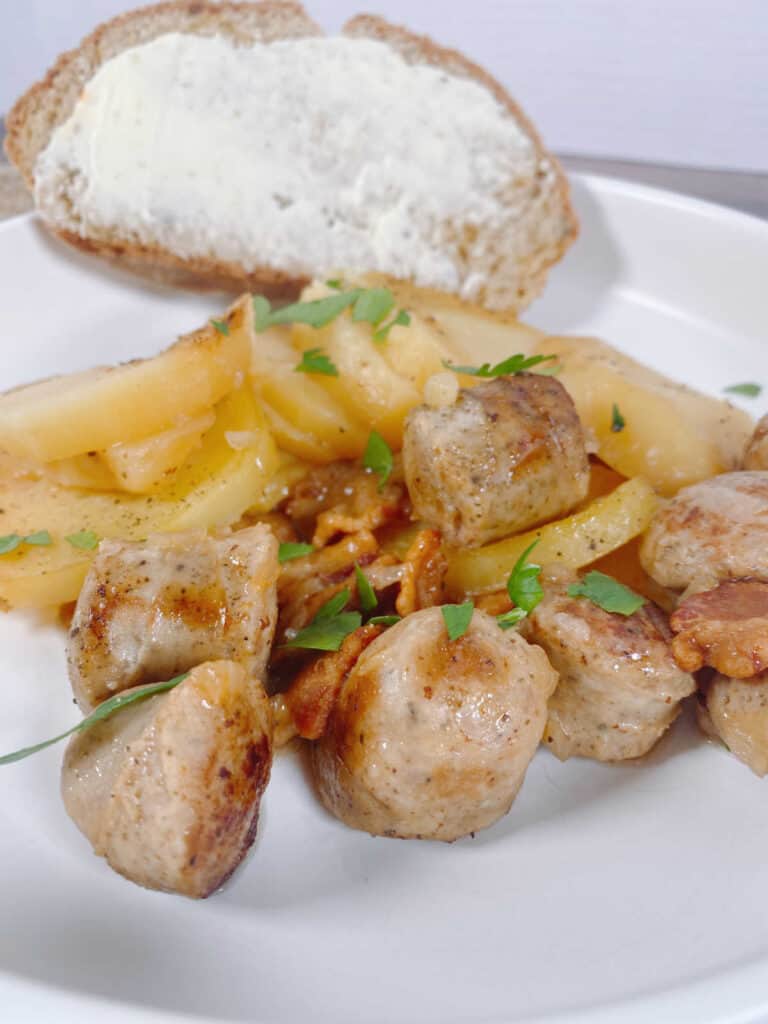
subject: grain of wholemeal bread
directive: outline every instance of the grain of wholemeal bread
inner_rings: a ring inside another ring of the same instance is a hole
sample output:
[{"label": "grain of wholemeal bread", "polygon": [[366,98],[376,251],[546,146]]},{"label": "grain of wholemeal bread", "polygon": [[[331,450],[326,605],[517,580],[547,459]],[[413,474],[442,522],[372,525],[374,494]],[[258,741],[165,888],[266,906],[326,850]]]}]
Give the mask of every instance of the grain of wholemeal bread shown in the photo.
[{"label": "grain of wholemeal bread", "polygon": [[336,270],[375,271],[455,294],[496,309],[521,310],[542,290],[548,270],[578,233],[564,174],[520,109],[496,81],[461,55],[370,15],[353,18],[338,37],[326,37],[298,3],[268,0],[260,3],[171,2],[138,9],[101,26],[75,50],[62,55],[47,75],[18,101],[8,117],[7,154],[23,174],[45,224],[65,241],[147,275],[194,287],[224,287],[290,295],[310,279]]}]

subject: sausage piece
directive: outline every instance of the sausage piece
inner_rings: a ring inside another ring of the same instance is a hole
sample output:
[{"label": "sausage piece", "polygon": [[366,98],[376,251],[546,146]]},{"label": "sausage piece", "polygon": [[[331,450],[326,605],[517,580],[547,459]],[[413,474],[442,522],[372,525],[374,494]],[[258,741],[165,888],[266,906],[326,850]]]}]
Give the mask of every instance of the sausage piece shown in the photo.
[{"label": "sausage piece", "polygon": [[703,685],[698,710],[699,724],[706,734],[721,740],[733,754],[759,776],[768,775],[768,672],[749,680],[731,679],[718,673]]},{"label": "sausage piece", "polygon": [[509,810],[539,742],[546,717],[546,702],[558,680],[544,653],[512,631],[503,632],[489,615],[476,610],[466,634],[450,642],[439,607],[414,612],[373,641],[362,653],[344,681],[323,737],[313,746],[313,767],[320,795],[326,807],[349,826],[378,835],[451,840],[489,826]]},{"label": "sausage piece", "polygon": [[441,408],[420,406],[410,412],[405,424],[403,455],[405,477],[416,517],[439,530],[450,545],[475,547],[564,514],[586,497],[589,480],[589,467],[583,429],[570,396],[558,381],[545,375],[524,373],[497,379],[470,389],[463,389],[454,405]]},{"label": "sausage piece", "polygon": [[272,725],[269,704],[261,684],[250,679],[242,665],[227,660],[200,665],[173,689],[128,706],[69,740],[62,769],[62,794],[67,812],[95,849],[118,873],[145,887],[203,899],[218,888],[238,866],[255,837],[260,801],[270,776],[272,756]]}]

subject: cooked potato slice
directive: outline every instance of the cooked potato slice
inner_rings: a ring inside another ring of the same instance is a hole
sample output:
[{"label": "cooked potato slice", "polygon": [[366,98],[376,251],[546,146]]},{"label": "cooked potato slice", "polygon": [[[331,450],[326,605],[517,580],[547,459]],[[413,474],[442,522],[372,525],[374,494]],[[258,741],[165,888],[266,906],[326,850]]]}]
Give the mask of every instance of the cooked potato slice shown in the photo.
[{"label": "cooked potato slice", "polygon": [[449,568],[446,582],[450,593],[455,596],[491,591],[502,588],[519,557],[534,540],[539,541],[530,559],[540,564],[559,562],[573,569],[588,565],[626,543],[646,529],[658,505],[658,500],[650,484],[642,478],[636,478],[622,484],[609,495],[597,499],[581,510],[568,517],[478,549],[458,551],[449,556]]},{"label": "cooked potato slice", "polygon": [[[43,479],[8,479],[0,482],[0,535],[15,533],[23,535],[45,528],[50,532],[54,543],[45,547],[22,547],[0,558],[0,601],[14,607],[45,607],[76,599],[93,553],[72,546],[65,538],[87,528],[99,537],[139,539],[153,532],[228,525],[240,518],[245,510],[259,503],[280,460],[249,387],[233,392],[218,406],[216,423],[205,437],[201,448],[188,459],[169,487],[150,497],[64,488]],[[232,448],[226,438],[234,432],[249,439],[245,447]]]},{"label": "cooked potato slice", "polygon": [[[277,414],[277,418],[285,424],[282,432],[286,440],[278,439],[287,450],[304,457],[313,458],[311,448],[317,443],[322,451],[321,461],[336,458],[353,458],[359,456],[365,448],[369,431],[361,421],[349,415],[341,403],[329,394],[317,378],[294,369],[300,358],[290,340],[290,332],[286,329],[274,328],[255,336],[251,374],[254,388],[258,396]],[[299,438],[307,437],[306,443]],[[297,439],[293,440],[294,431]]]},{"label": "cooked potato slice", "polygon": [[[572,395],[583,423],[593,431],[598,443],[598,455],[607,464],[627,477],[644,475],[661,494],[673,494],[682,487],[738,467],[752,428],[751,417],[724,401],[703,395],[671,380],[626,356],[603,342],[592,338],[546,337],[534,346],[537,353],[558,355],[562,369],[558,378]],[[612,412],[615,403],[626,425],[615,430]]]},{"label": "cooked potato slice", "polygon": [[38,468],[40,472],[51,480],[64,486],[105,491],[118,489],[117,481],[109,466],[104,462],[99,452],[93,451],[48,463]]},{"label": "cooked potato slice", "polygon": [[105,367],[37,382],[0,395],[0,447],[10,453],[45,463],[86,452],[105,449],[114,444],[136,441],[174,426],[181,417],[194,416],[208,409],[234,387],[249,365],[251,300],[243,298],[228,313],[229,334],[223,334],[211,325],[183,337],[158,356],[113,367]]},{"label": "cooked potato slice", "polygon": [[167,430],[133,442],[115,444],[99,455],[115,481],[114,487],[132,493],[148,493],[167,483],[170,476],[201,443],[204,433],[212,427],[217,417],[212,409],[197,416],[185,419]]}]

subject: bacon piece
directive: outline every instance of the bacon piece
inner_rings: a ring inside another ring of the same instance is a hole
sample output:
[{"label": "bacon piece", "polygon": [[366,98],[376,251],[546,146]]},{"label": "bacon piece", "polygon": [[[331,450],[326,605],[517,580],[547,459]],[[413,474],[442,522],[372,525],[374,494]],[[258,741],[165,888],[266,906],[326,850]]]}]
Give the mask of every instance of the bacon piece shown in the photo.
[{"label": "bacon piece", "polygon": [[[358,629],[345,638],[339,651],[322,655],[298,673],[286,691],[272,698],[273,707],[280,727],[276,737],[277,744],[285,743],[295,734],[314,741],[324,734],[327,721],[343,682],[356,663],[363,650],[378,636],[383,632],[383,627],[369,624]],[[293,724],[293,731],[288,726],[287,716]]]},{"label": "bacon piece", "polygon": [[417,534],[407,552],[404,560],[400,591],[395,604],[397,613],[404,617],[412,612],[443,603],[444,597],[444,579],[447,567],[447,561],[442,551],[440,532],[426,528]]},{"label": "bacon piece", "polygon": [[675,635],[672,644],[673,653],[678,665],[685,671],[697,671],[706,665],[731,678],[744,679],[757,675],[768,668],[768,582],[749,578],[723,581],[713,589],[692,595],[683,601],[671,617],[670,624]]}]

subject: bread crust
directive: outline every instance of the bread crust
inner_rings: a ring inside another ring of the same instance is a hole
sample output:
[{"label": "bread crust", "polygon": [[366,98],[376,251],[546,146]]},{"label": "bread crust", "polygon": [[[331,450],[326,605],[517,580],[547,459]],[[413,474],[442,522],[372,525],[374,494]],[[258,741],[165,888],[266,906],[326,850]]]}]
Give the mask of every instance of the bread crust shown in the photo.
[{"label": "bread crust", "polygon": [[[6,154],[20,171],[29,189],[33,191],[35,162],[56,128],[69,117],[84,86],[102,64],[128,47],[145,43],[170,31],[202,35],[221,34],[239,44],[319,35],[323,32],[295,0],[261,0],[257,2],[207,2],[203,0],[170,0],[125,13],[99,26],[74,49],[62,54],[41,81],[32,86],[15,104],[7,118]],[[374,15],[357,15],[344,26],[344,35],[380,40],[398,51],[407,62],[435,65],[457,76],[473,79],[491,92],[531,139],[540,162],[547,161],[554,175],[553,198],[561,225],[557,241],[544,252],[536,250],[518,264],[524,285],[502,302],[487,305],[519,313],[543,288],[549,267],[559,260],[578,234],[578,223],[570,203],[568,181],[557,160],[546,150],[537,131],[514,100],[491,75],[460,53]],[[254,291],[276,298],[294,298],[309,279],[264,265],[247,273],[239,264],[205,258],[182,258],[164,247],[88,238],[46,221],[46,227],[69,245],[157,282],[197,290]]]}]

